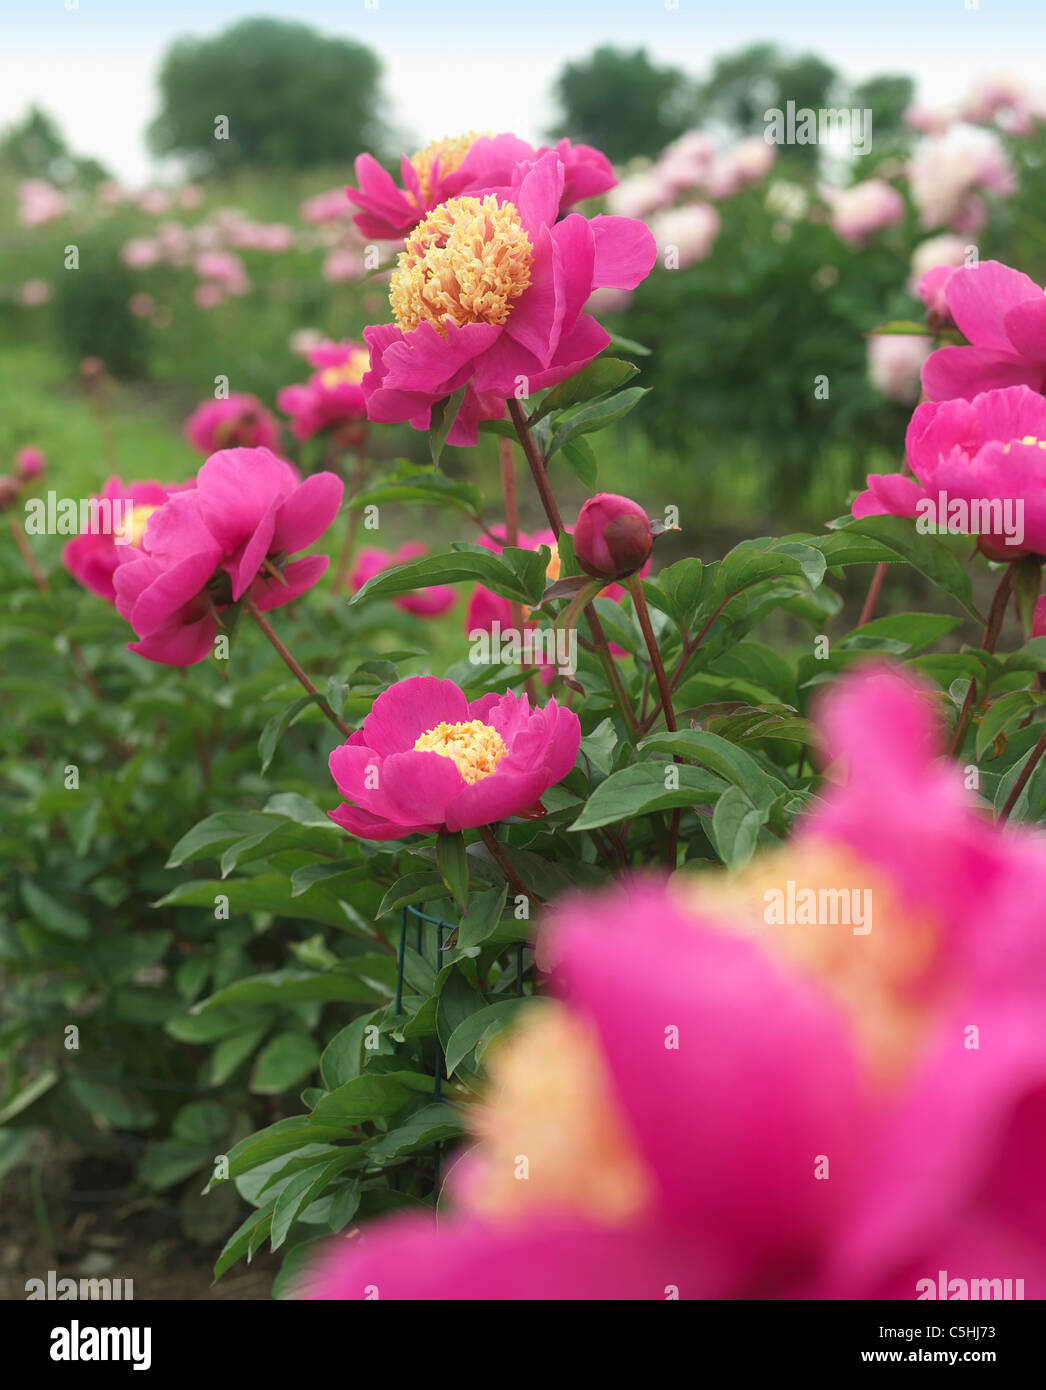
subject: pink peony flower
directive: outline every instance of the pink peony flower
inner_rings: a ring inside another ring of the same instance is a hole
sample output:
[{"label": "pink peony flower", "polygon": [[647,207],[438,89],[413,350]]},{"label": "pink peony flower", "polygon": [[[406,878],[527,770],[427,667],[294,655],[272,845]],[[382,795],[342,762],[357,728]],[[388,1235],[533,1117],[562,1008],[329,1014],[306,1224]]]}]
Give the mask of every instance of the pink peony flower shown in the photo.
[{"label": "pink peony flower", "polygon": [[1027,276],[994,260],[957,269],[944,286],[943,296],[950,316],[971,345],[939,348],[929,358],[923,370],[923,388],[932,401],[960,397],[968,400],[991,389],[1024,383],[1039,392],[1046,386],[1046,293]]},{"label": "pink peony flower", "polygon": [[291,429],[297,439],[305,440],[323,431],[359,425],[367,419],[367,405],[362,383],[370,367],[371,359],[367,347],[355,342],[336,342],[325,341],[306,352],[307,361],[319,370],[303,385],[292,385],[281,389],[277,396],[278,408],[291,418]]},{"label": "pink peony flower", "polygon": [[920,392],[920,371],[931,350],[932,338],[919,335],[881,334],[870,336],[867,341],[868,373],[871,384],[887,398],[905,404],[913,404],[918,400]]},{"label": "pink peony flower", "polygon": [[428,676],[403,679],[378,697],[360,729],[330,755],[330,770],[345,803],[329,813],[331,819],[355,836],[375,840],[398,839],[413,833],[450,832],[484,825],[531,810],[549,787],[559,782],[573,767],[580,745],[580,725],[576,715],[552,701],[532,710],[526,696],[488,694],[470,703],[455,683]]},{"label": "pink peony flower", "polygon": [[360,279],[367,273],[362,253],[354,247],[338,246],[331,249],[324,259],[321,272],[326,282],[334,284]]},{"label": "pink peony flower", "polygon": [[299,210],[302,220],[311,225],[320,225],[325,223],[349,220],[351,209],[344,187],[338,187],[306,199],[301,205]]},{"label": "pink peony flower", "polygon": [[682,269],[703,260],[710,254],[720,229],[720,218],[716,209],[709,204],[697,202],[655,213],[650,220],[650,229],[656,240],[659,254],[663,259],[671,250],[675,252],[675,264],[668,267]]},{"label": "pink peony flower", "polygon": [[1017,184],[1008,159],[997,137],[983,130],[975,131],[968,128],[952,131],[948,136],[929,138],[919,143],[909,165],[910,192],[924,227],[929,228],[946,225],[959,232],[976,231],[986,213],[983,203],[976,195],[978,189],[1004,196],[1012,194]]},{"label": "pink peony flower", "polygon": [[17,450],[15,457],[16,471],[17,477],[24,482],[33,480],[43,474],[46,468],[46,460],[42,451],[34,446],[25,446]]},{"label": "pink peony flower", "polygon": [[[382,240],[400,240],[434,208],[449,198],[470,194],[481,196],[494,190],[505,192],[513,186],[517,166],[536,161],[551,151],[545,145],[538,149],[510,134],[491,136],[470,132],[462,137],[438,139],[411,157],[401,157],[402,189],[369,154],[360,155],[354,164],[359,187],[346,189],[349,200],[362,210],[353,217],[362,236]],[[564,179],[560,194],[559,212],[565,211],[577,201],[603,193],[617,183],[608,160],[599,151],[584,145],[574,146],[564,138],[553,149],[563,166]]]},{"label": "pink peony flower", "polygon": [[262,612],[282,606],[312,587],[329,566],[328,556],[310,556],[288,562],[286,558],[312,544],[331,525],[341,503],[343,484],[332,472],[321,472],[301,481],[296,469],[264,448],[234,448],[216,452],[200,467],[195,486],[172,495],[149,519],[138,550],[120,559],[114,578],[117,608],[140,637],[128,648],[154,662],[189,666],[205,659],[212,649],[222,610],[248,594]]},{"label": "pink peony flower", "polygon": [[705,178],[705,188],[710,197],[721,199],[731,198],[744,189],[760,183],[770,171],[776,159],[776,149],[761,136],[754,136],[740,141],[730,149],[715,158]]},{"label": "pink peony flower", "polygon": [[155,309],[155,302],[152,296],[144,292],[136,292],[127,303],[130,311],[135,317],[144,318],[151,317]]},{"label": "pink peony flower", "polygon": [[197,255],[194,265],[197,275],[205,282],[213,283],[225,295],[241,296],[249,290],[250,284],[241,258],[233,252],[216,250],[204,251]]},{"label": "pink peony flower", "polygon": [[[366,548],[361,551],[355,563],[350,580],[353,591],[358,592],[371,578],[387,569],[404,564],[427,553],[427,547],[419,543],[405,543],[392,552],[377,548]],[[423,618],[429,618],[439,616],[452,606],[455,600],[455,592],[450,586],[438,585],[402,595],[392,600],[396,606],[407,612]]]},{"label": "pink peony flower", "polygon": [[162,190],[156,189],[144,190],[138,200],[138,207],[141,212],[151,216],[160,216],[166,213],[170,207],[170,196]]},{"label": "pink peony flower", "polygon": [[200,186],[192,184],[186,184],[178,191],[176,199],[178,206],[184,210],[194,210],[201,206],[204,200],[204,191]]},{"label": "pink peony flower", "polygon": [[[97,508],[91,519],[92,527],[66,543],[62,551],[62,564],[82,586],[114,606],[116,599],[113,575],[124,556],[139,548],[150,516],[162,506],[176,489],[152,480],[124,484],[118,476],[111,476],[104,484],[96,500],[108,503],[106,507]],[[117,519],[114,503],[119,503]]]},{"label": "pink peony flower", "polygon": [[18,219],[20,224],[27,227],[35,227],[44,225],[64,215],[68,209],[68,200],[66,196],[46,180],[34,178],[20,181],[17,188],[18,206]]},{"label": "pink peony flower", "polygon": [[21,304],[26,307],[40,307],[49,302],[51,295],[51,287],[47,281],[40,279],[35,279],[26,282],[22,285],[18,296]]},{"label": "pink peony flower", "polygon": [[[636,883],[562,901],[550,914],[539,947],[558,998],[531,1003],[511,1037],[489,1053],[490,1095],[469,1117],[476,1143],[448,1179],[455,1205],[450,1216],[401,1215],[330,1242],[307,1276],[302,1293],[321,1299],[542,1299],[914,1299],[937,1287],[939,1270],[968,1277],[1023,1279],[1026,1298],[1046,1297],[1046,1233],[1037,1217],[1046,1115],[1046,951],[1038,908],[1046,881],[1046,841],[1039,832],[998,830],[983,816],[954,766],[939,762],[929,700],[899,674],[879,669],[848,677],[821,709],[830,753],[849,769],[787,845],[735,876],[678,873],[668,884]],[[789,888],[814,894],[814,916],[783,909]],[[519,1154],[529,1159],[528,1181],[516,1180]],[[397,737],[402,747],[427,715]]]},{"label": "pink peony flower", "polygon": [[194,289],[193,296],[194,303],[201,309],[210,310],[215,308],[225,301],[226,295],[222,288],[216,282],[202,282]]},{"label": "pink peony flower", "polygon": [[201,402],[186,422],[183,432],[190,445],[205,458],[220,450],[236,447],[274,449],[279,444],[279,426],[275,418],[255,396],[244,393],[235,393],[224,399],[212,399]]},{"label": "pink peony flower", "polygon": [[657,176],[677,191],[699,188],[703,185],[715,158],[715,146],[710,137],[698,130],[690,130],[668,145],[662,152],[657,161]]},{"label": "pink peony flower", "polygon": [[132,239],[124,244],[120,253],[122,262],[131,269],[138,270],[149,269],[160,263],[162,256],[161,249],[156,239],[139,237]]},{"label": "pink peony flower", "polygon": [[436,209],[410,235],[391,280],[390,297],[396,322],[363,330],[371,353],[371,370],[363,381],[369,418],[384,422],[408,420],[417,429],[427,429],[433,404],[465,386],[464,401],[447,438],[452,445],[475,445],[479,420],[500,417],[523,378],[530,393],[574,375],[609,344],[609,334],[581,310],[593,289],[607,285],[630,290],[648,274],[656,254],[654,239],[644,224],[601,215],[589,220],[573,213],[557,222],[565,170],[557,155],[549,152],[533,165],[517,170],[510,199],[495,195],[455,198]]},{"label": "pink peony flower", "polygon": [[[950,522],[948,515],[940,515],[940,494],[949,502],[991,504],[1000,510],[988,514],[997,525],[982,528],[964,523],[957,514],[953,528],[959,534],[979,532],[996,550],[1013,558],[1027,550],[1046,553],[1046,399],[1026,386],[987,391],[968,401],[925,402],[916,409],[908,428],[906,442],[908,461],[914,477],[898,474],[868,476],[869,489],[854,500],[854,517],[883,514],[914,517],[934,513],[941,528]],[[1007,535],[1002,526],[1007,510],[1013,522],[1019,514],[1022,535]]]},{"label": "pink peony flower", "polygon": [[863,247],[877,231],[902,223],[904,216],[904,200],[896,189],[882,179],[873,178],[858,183],[846,189],[824,189],[823,194],[830,207],[832,228],[839,237],[853,247]]}]

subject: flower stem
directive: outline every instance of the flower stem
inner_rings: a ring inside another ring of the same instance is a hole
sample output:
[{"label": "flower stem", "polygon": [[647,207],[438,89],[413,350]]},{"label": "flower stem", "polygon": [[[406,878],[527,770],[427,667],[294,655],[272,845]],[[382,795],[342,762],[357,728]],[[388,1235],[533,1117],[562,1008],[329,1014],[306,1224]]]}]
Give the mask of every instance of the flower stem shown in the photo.
[{"label": "flower stem", "polygon": [[870,621],[884,581],[887,569],[887,562],[879,562],[875,568],[872,581],[858,620],[857,627],[862,627]]},{"label": "flower stem", "polygon": [[[994,653],[1013,588],[1015,566],[1016,562],[1011,562],[1007,567],[994,595],[982,643],[983,650],[990,654]],[[974,714],[977,702],[977,682],[972,678],[956,726],[950,751],[952,756],[956,756],[961,749]]]},{"label": "flower stem", "polygon": [[292,673],[307,692],[315,697],[323,714],[339,731],[346,738],[350,736],[352,731],[339,716],[334,713],[326,699],[320,694],[264,616],[257,608],[253,599],[248,594],[244,600],[246,610],[261,630]]},{"label": "flower stem", "polygon": [[[510,415],[537,489],[550,527],[557,540],[564,529],[560,513],[549,484],[545,466],[530,431],[518,400],[510,398],[507,402]],[[614,699],[632,737],[638,738],[639,727],[614,661],[605,632],[594,606],[590,604],[584,613],[596,646],[596,651]]]},{"label": "flower stem", "polygon": [[[518,519],[518,502],[514,461],[511,441],[499,436],[498,443],[501,481],[504,505],[505,530],[504,545],[514,547],[518,545],[519,534]],[[512,627],[520,634],[521,650],[524,621],[522,604],[514,600],[509,604]],[[538,703],[533,679],[528,666],[521,660],[520,666],[525,675],[525,686],[532,705]]]},{"label": "flower stem", "polygon": [[517,874],[504,852],[493,829],[488,825],[478,827],[479,834],[492,857],[504,874],[509,884],[516,893],[523,896],[537,906],[540,901],[536,894],[527,888]]},{"label": "flower stem", "polygon": [[[349,569],[359,525],[360,515],[359,511],[350,509],[347,513],[346,528],[332,583],[332,592],[337,593],[348,586]],[[348,500],[350,504],[362,489],[366,473],[366,440],[362,439],[355,447],[355,463]]]},{"label": "flower stem", "polygon": [[1007,820],[1036,767],[1040,761],[1046,748],[1046,727],[1033,749],[1015,783],[998,817],[998,821],[1002,823]]},{"label": "flower stem", "polygon": [[[641,580],[638,575],[632,575],[625,581],[633,602],[650,658],[660,696],[667,728],[673,733],[678,729],[671,694],[661,654],[651,622]],[[682,808],[675,807],[669,819],[666,847],[666,862],[674,871],[678,858],[678,834]],[[681,760],[675,757],[677,763]]]}]

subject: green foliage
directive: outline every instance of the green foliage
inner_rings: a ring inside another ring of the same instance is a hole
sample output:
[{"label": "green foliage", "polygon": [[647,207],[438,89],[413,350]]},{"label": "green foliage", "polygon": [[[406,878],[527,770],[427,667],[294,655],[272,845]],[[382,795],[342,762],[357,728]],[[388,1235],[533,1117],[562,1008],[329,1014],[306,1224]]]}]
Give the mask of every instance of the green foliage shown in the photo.
[{"label": "green foliage", "polygon": [[[159,79],[163,108],[150,129],[150,142],[156,154],[190,156],[202,169],[240,164],[308,168],[367,149],[381,151],[385,143],[378,113],[380,64],[371,49],[354,41],[321,35],[304,24],[266,18],[244,19],[212,39],[179,39],[166,54]],[[226,116],[229,132],[216,138],[216,118]]]},{"label": "green foliage", "polygon": [[642,48],[629,52],[604,45],[593,52],[586,60],[566,64],[552,88],[561,112],[554,133],[598,147],[614,162],[659,150],[689,126],[690,84],[681,69],[655,65]]}]

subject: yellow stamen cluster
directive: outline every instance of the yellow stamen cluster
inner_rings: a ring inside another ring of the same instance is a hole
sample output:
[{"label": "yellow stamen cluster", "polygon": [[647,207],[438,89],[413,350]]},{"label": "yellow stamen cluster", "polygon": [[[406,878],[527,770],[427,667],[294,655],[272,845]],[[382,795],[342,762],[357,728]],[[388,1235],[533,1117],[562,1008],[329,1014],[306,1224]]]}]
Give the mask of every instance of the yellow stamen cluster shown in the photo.
[{"label": "yellow stamen cluster", "polygon": [[408,237],[390,282],[390,301],[396,322],[405,334],[428,320],[446,337],[444,325],[449,320],[460,326],[476,322],[500,324],[507,320],[514,300],[530,285],[533,248],[516,208],[510,203],[500,203],[491,193],[482,199],[471,197],[453,198],[433,209]]},{"label": "yellow stamen cluster", "polygon": [[480,136],[481,132],[471,131],[456,137],[445,137],[433,141],[410,157],[410,163],[418,176],[422,197],[422,205],[426,205],[432,193],[432,166],[438,160],[437,176],[442,177],[454,172],[461,166],[473,144]]},{"label": "yellow stamen cluster", "polygon": [[[1046,449],[1046,440],[1041,440],[1034,436],[1029,435],[1021,438],[1019,444],[1030,446],[1036,446]],[[1003,453],[1009,453],[1012,447],[1012,442],[1008,442],[1004,447]]]},{"label": "yellow stamen cluster", "polygon": [[475,1180],[468,1193],[469,1207],[489,1219],[508,1220],[538,1209],[563,1208],[604,1223],[621,1224],[637,1218],[649,1204],[653,1190],[651,1179],[626,1130],[594,1030],[557,1001],[543,1001],[507,1042],[494,1048],[484,1060],[492,1084],[486,1100],[474,1113],[471,1123],[481,1142],[473,1154]]},{"label": "yellow stamen cluster", "polygon": [[[671,880],[672,890],[703,922],[757,937],[770,952],[814,979],[845,1012],[870,1079],[887,1085],[904,1072],[926,1023],[928,1000],[919,988],[940,945],[937,923],[912,916],[885,875],[841,846],[809,840],[786,851],[760,856],[734,877],[678,874]],[[787,898],[789,881],[795,893],[812,888],[817,893],[853,895],[872,907],[871,931],[856,935],[841,911],[839,921],[815,921],[780,922],[767,915],[767,902]]]},{"label": "yellow stamen cluster", "polygon": [[466,783],[472,785],[494,773],[500,761],[509,751],[497,730],[480,720],[471,720],[457,723],[443,722],[418,736],[413,751],[430,751],[452,760]]},{"label": "yellow stamen cluster", "polygon": [[139,504],[132,508],[128,535],[130,544],[136,548],[140,548],[149,517],[158,509],[158,505]]},{"label": "yellow stamen cluster", "polygon": [[359,385],[370,368],[370,357],[369,350],[365,348],[353,348],[346,362],[320,371],[320,380],[325,389],[332,390],[343,384]]}]

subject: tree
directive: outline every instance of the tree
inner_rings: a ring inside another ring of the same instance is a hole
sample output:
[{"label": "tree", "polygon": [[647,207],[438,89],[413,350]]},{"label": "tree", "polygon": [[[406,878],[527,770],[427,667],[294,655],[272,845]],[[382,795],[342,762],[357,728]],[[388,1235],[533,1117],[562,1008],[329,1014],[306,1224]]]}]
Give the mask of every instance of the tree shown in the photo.
[{"label": "tree", "polygon": [[557,137],[565,135],[603,150],[611,160],[622,161],[641,154],[653,156],[689,126],[691,91],[687,75],[677,68],[654,66],[643,49],[628,52],[604,45],[580,62],[567,64],[554,83],[553,92],[562,113],[552,133]]},{"label": "tree", "polygon": [[51,178],[56,164],[66,159],[69,153],[60,131],[53,118],[36,106],[30,106],[24,118],[19,122],[7,128],[0,139],[0,162],[20,176],[44,178]]},{"label": "tree", "polygon": [[912,104],[914,97],[914,82],[910,77],[899,75],[880,75],[869,79],[854,89],[852,96],[852,106],[872,110],[873,138],[882,137],[889,139],[908,136],[907,128],[903,124],[903,113]]},{"label": "tree", "polygon": [[380,116],[380,61],[370,49],[353,41],[323,36],[305,25],[269,19],[247,19],[211,39],[180,38],[167,51],[160,74],[162,109],[148,132],[154,153],[186,155],[200,171],[243,164],[302,168],[347,160],[364,149],[380,149],[385,135]]}]

